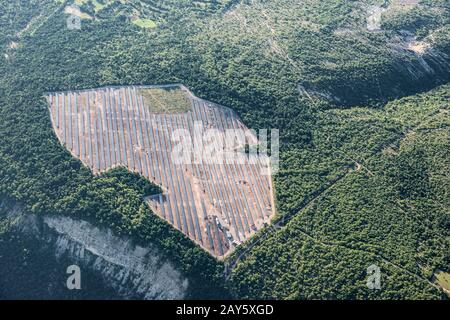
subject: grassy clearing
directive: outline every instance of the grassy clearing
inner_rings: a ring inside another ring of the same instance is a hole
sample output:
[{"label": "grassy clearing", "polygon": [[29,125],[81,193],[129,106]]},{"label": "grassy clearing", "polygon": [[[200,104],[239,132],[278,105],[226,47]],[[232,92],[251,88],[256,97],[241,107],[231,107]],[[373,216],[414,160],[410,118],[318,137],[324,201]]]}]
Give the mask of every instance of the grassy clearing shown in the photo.
[{"label": "grassy clearing", "polygon": [[446,292],[448,294],[450,294],[450,274],[442,271],[438,271],[435,275],[438,285],[443,288]]},{"label": "grassy clearing", "polygon": [[150,108],[151,112],[158,113],[180,113],[187,112],[191,110],[191,103],[181,89],[177,88],[148,88],[146,89],[141,89],[137,92],[142,96],[144,100],[146,105]]},{"label": "grassy clearing", "polygon": [[133,23],[134,24],[142,28],[151,29],[156,27],[157,26],[156,22],[150,19],[139,19],[141,18],[134,20]]},{"label": "grassy clearing", "polygon": [[109,2],[107,2],[107,4],[99,3],[98,1],[94,0],[91,2],[93,3],[95,12],[99,12],[100,11],[106,7]]}]

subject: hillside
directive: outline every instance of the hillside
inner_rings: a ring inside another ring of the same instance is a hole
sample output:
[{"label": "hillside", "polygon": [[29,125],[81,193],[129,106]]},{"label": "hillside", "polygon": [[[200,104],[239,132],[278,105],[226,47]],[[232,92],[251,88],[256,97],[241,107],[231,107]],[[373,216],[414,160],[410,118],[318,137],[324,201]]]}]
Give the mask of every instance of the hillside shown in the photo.
[{"label": "hillside", "polygon": [[[328,150],[326,155],[340,161],[340,165],[331,165],[322,158],[310,165],[312,151],[296,152],[297,162],[280,170],[278,196],[279,209],[290,219],[282,220],[277,229],[262,233],[251,250],[247,250],[231,276],[237,296],[245,298],[311,299],[388,298],[424,299],[440,297],[439,290],[433,280],[434,273],[448,264],[449,148],[449,108],[450,87],[446,85],[429,93],[406,98],[389,103],[381,109],[355,108],[344,110],[330,109],[318,115],[320,125],[313,135],[314,144]],[[317,191],[307,194],[304,185],[292,184],[291,175],[297,175],[297,181],[304,181],[310,174],[306,168],[321,168],[320,172],[332,172],[336,178]],[[383,270],[383,290],[373,293],[365,287],[366,267],[373,263]],[[299,204],[295,207],[288,207],[290,203]],[[306,196],[292,198],[301,194]]]},{"label": "hillside", "polygon": [[[343,299],[434,299],[444,297],[437,286],[433,275],[449,274],[448,120],[450,60],[450,8],[446,0],[425,0],[407,5],[400,0],[330,1],[307,0],[181,1],[78,1],[81,30],[67,28],[67,20],[73,12],[73,2],[48,0],[26,2],[14,0],[0,5],[0,194],[20,204],[28,214],[69,216],[111,229],[119,236],[130,236],[137,244],[154,246],[193,284],[189,297],[224,297],[251,298],[306,299],[332,298]],[[199,97],[233,109],[248,128],[280,128],[281,155],[280,172],[274,177],[277,215],[273,227],[264,229],[222,264],[187,237],[157,217],[142,199],[159,189],[142,177],[120,169],[96,176],[61,145],[53,129],[45,94],[50,93],[114,86],[133,86],[182,82]],[[370,292],[365,285],[366,269],[374,263],[383,269],[383,290]]]}]

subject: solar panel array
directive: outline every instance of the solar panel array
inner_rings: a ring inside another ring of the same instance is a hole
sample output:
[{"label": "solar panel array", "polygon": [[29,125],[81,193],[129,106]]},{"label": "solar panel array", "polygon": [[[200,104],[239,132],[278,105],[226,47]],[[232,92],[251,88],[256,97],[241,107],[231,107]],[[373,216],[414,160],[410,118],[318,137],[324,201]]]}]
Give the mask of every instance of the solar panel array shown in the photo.
[{"label": "solar panel array", "polygon": [[[254,155],[240,163],[203,163],[189,162],[178,164],[172,157],[175,145],[173,134],[175,130],[182,129],[189,133],[194,142],[194,126],[202,126],[204,130],[213,129],[224,137],[226,129],[237,129],[248,130],[231,109],[197,98],[185,86],[177,86],[117,87],[109,87],[91,90],[51,93],[47,95],[54,129],[62,144],[97,175],[118,166],[123,166],[146,177],[152,182],[162,187],[163,194],[151,196],[146,199],[153,211],[213,255],[217,257],[224,257],[268,222],[274,214],[273,191],[268,157],[263,155]],[[177,87],[184,92],[189,99],[192,107],[190,111],[185,113],[153,113],[143,97],[138,93],[140,89],[163,88]]]}]

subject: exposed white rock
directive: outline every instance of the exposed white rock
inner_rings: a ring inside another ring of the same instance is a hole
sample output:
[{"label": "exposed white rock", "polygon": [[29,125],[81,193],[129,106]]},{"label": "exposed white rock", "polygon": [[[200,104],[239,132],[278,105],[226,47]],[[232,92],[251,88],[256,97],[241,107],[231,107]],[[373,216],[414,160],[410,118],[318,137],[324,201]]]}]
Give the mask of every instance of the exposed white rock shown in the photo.
[{"label": "exposed white rock", "polygon": [[368,10],[367,25],[367,29],[370,31],[377,31],[381,30],[381,27],[382,15],[387,9],[380,6],[371,5],[373,6],[369,6]]},{"label": "exposed white rock", "polygon": [[188,286],[188,281],[170,263],[162,261],[157,249],[152,247],[143,248],[132,244],[131,240],[118,237],[108,229],[100,229],[85,221],[77,220],[62,216],[44,216],[43,221],[48,228],[56,233],[55,250],[57,257],[67,255],[81,265],[101,274],[105,281],[125,297],[141,296],[145,299],[181,299],[185,297]]},{"label": "exposed white rock", "polygon": [[430,47],[430,44],[426,42],[422,41],[419,41],[413,40],[408,43],[408,49],[420,55],[421,55],[427,52]]},{"label": "exposed white rock", "polygon": [[82,269],[88,269],[101,276],[106,284],[116,290],[119,295],[125,298],[135,298],[153,300],[161,300],[182,299],[186,297],[189,285],[188,280],[169,262],[164,259],[158,249],[152,246],[144,247],[136,245],[129,239],[115,235],[109,228],[98,228],[89,222],[65,216],[53,216],[47,215],[43,217],[24,213],[18,205],[6,215],[8,223],[18,231],[45,243],[48,247],[53,249],[57,258],[68,257]]}]

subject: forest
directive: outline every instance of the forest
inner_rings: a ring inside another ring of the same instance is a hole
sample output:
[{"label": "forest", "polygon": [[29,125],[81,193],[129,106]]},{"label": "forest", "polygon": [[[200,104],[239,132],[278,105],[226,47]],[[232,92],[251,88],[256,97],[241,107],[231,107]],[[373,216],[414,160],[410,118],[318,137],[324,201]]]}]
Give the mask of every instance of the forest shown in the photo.
[{"label": "forest", "polygon": [[[14,0],[0,3],[0,194],[22,204],[30,214],[70,215],[113,228],[117,234],[131,236],[138,243],[155,245],[192,280],[191,298],[364,299],[437,299],[445,295],[433,279],[437,269],[449,273],[449,143],[450,9],[446,1],[425,1],[418,7],[387,10],[383,15],[382,32],[371,32],[366,29],[367,5],[385,5],[385,1],[295,0],[254,1],[182,1],[131,1],[129,6],[116,1],[80,1],[80,10],[91,17],[81,19],[81,30],[69,30],[65,8],[73,2],[48,0],[34,1]],[[277,221],[287,219],[282,228],[263,230],[224,263],[218,261],[151,212],[143,200],[143,196],[159,192],[158,188],[141,177],[120,169],[96,176],[61,146],[52,129],[45,93],[115,85],[141,85],[182,83],[200,97],[233,108],[249,128],[279,128],[281,136],[281,168],[275,179]],[[370,292],[365,285],[366,269],[373,263],[383,269],[383,290]],[[151,29],[133,23],[135,18],[147,18],[157,23]],[[417,41],[432,48],[423,54],[410,49]],[[223,273],[224,265],[237,260],[230,277],[225,279]],[[11,236],[7,231],[0,231],[0,238]]]}]

